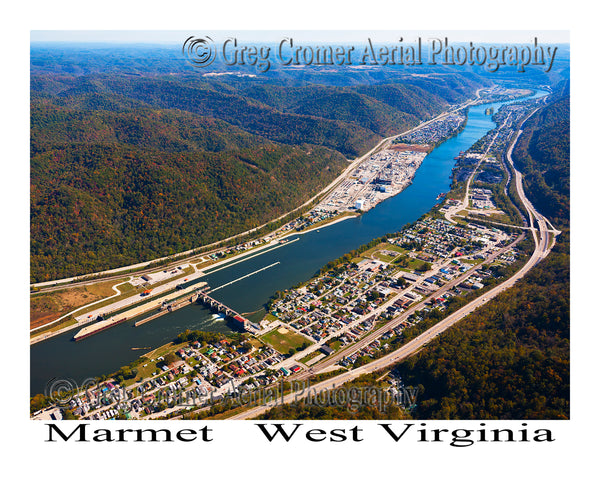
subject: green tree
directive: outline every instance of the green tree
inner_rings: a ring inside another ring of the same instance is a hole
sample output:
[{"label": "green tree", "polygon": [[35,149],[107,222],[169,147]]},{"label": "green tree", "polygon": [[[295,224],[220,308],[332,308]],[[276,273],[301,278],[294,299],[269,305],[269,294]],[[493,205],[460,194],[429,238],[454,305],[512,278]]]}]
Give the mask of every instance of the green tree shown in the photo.
[{"label": "green tree", "polygon": [[30,402],[30,412],[32,413],[42,409],[50,405],[50,399],[44,395],[42,394],[38,394],[33,397],[31,397]]},{"label": "green tree", "polygon": [[174,353],[172,352],[164,356],[164,363],[167,365],[171,365],[176,362],[180,358]]},{"label": "green tree", "polygon": [[421,272],[425,272],[430,270],[431,268],[431,264],[427,262],[423,262],[422,264],[418,266],[415,270]]}]

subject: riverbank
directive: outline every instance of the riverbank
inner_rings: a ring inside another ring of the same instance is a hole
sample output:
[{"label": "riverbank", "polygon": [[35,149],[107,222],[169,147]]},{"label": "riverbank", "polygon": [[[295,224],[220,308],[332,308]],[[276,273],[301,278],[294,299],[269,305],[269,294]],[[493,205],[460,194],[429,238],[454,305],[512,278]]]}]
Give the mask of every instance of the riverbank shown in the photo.
[{"label": "riverbank", "polygon": [[[175,290],[177,286],[163,285],[159,292],[155,293],[151,299],[137,296],[137,294],[122,300],[120,306],[111,308],[101,307],[87,316],[83,315],[72,320],[74,322],[54,331],[44,332],[30,338],[30,346],[43,341],[79,328],[83,330],[88,329],[93,330],[95,324],[93,322],[99,317],[107,318],[110,316],[121,319],[120,321],[129,320],[143,315],[155,309],[159,308],[162,302],[177,299],[191,292],[197,288],[201,288],[207,285],[202,282],[182,290]],[[180,283],[179,280],[174,283]]]},{"label": "riverbank", "polygon": [[310,226],[303,230],[299,231],[291,232],[281,237],[281,240],[297,235],[301,235],[313,232],[313,231],[332,226],[343,221],[361,216],[358,214],[353,214],[347,213],[345,214],[341,214],[338,216]]},{"label": "riverbank", "polygon": [[[182,262],[193,262],[194,259],[210,253],[212,248],[219,250],[221,245],[229,243],[235,239],[248,236],[280,221],[315,202],[321,197],[331,192],[347,176],[349,172],[355,169],[372,155],[388,147],[394,139],[422,128],[459,110],[475,104],[479,99],[479,89],[476,93],[476,98],[468,100],[448,111],[443,112],[431,119],[423,122],[401,133],[382,139],[371,149],[363,155],[352,161],[340,175],[312,197],[301,205],[290,211],[257,227],[221,240],[183,252],[131,265],[124,266],[99,272],[90,273],[68,278],[29,284],[31,289],[37,289],[47,287],[74,284],[92,280],[109,279],[118,274],[143,274],[147,269],[162,268],[171,268]],[[262,236],[272,235],[281,228],[277,228]]]},{"label": "riverbank", "polygon": [[[425,159],[415,175],[412,184],[400,193],[360,216],[332,219],[327,228],[315,227],[312,231],[286,232],[289,241],[284,244],[285,248],[255,250],[247,252],[245,257],[237,255],[220,264],[220,270],[213,263],[202,279],[215,287],[223,285],[277,262],[277,266],[220,289],[214,297],[238,312],[254,312],[267,302],[275,291],[288,289],[311,277],[323,266],[364,244],[389,232],[399,231],[404,225],[415,221],[430,210],[440,192],[448,190],[450,176],[458,153],[467,149],[495,126],[490,117],[484,115],[484,106],[471,107],[468,125],[460,134],[434,149]],[[118,369],[134,359],[131,347],[142,345],[155,346],[167,343],[185,329],[228,332],[222,323],[212,323],[210,312],[196,305],[179,310],[136,329],[126,324],[112,328],[83,342],[70,342],[65,334],[31,347],[31,390],[35,393],[42,391],[46,382],[53,377],[82,379]],[[111,350],[111,356],[102,355]]]},{"label": "riverbank", "polygon": [[[305,234],[321,228],[325,228],[345,220],[356,217],[358,215],[341,215],[337,217],[327,220],[322,223],[314,225],[302,231],[296,232],[290,232],[281,237],[279,237],[266,244],[254,247],[225,259],[216,261],[205,267],[197,269],[195,273],[188,275],[191,281],[198,279],[209,273],[213,273],[218,270],[232,266],[260,255],[286,246],[287,242],[282,243],[282,240],[286,240],[293,236]],[[74,319],[72,323],[54,331],[45,331],[35,335],[30,338],[30,345],[40,342],[65,333],[75,329],[84,327],[87,321],[79,319],[79,320]],[[112,310],[111,306],[104,303],[112,296],[81,306],[60,318],[65,318],[80,311],[84,311],[90,313],[88,309],[93,305],[102,303],[102,311],[96,312],[92,311],[90,317],[95,318],[100,314]],[[135,294],[127,298],[128,304],[120,307],[122,308],[146,301]],[[164,285],[161,290],[168,291],[173,289],[182,282],[179,277],[176,281]],[[113,296],[118,297],[122,295],[120,293]],[[42,328],[51,325],[48,324],[41,327]],[[141,315],[143,312],[136,315]]]}]

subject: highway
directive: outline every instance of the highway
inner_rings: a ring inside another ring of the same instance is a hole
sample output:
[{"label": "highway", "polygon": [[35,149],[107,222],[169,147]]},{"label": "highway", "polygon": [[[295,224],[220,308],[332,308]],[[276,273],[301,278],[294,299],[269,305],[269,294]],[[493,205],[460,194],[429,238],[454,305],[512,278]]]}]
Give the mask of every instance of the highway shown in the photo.
[{"label": "highway", "polygon": [[[334,365],[339,361],[366,346],[387,332],[397,327],[416,311],[423,307],[424,303],[439,297],[448,291],[459,285],[468,278],[479,265],[473,267],[455,279],[449,282],[419,302],[415,304],[399,315],[378,329],[372,332],[350,346],[350,347],[330,356],[324,361],[307,371],[300,372],[291,378],[295,380],[303,380],[308,378],[317,373]],[[524,234],[521,235],[507,246],[500,249],[488,257],[484,263],[491,263],[497,258],[513,247],[524,238]],[[369,314],[369,316],[381,313],[399,298],[394,296],[390,301],[386,302]],[[342,332],[335,332],[335,337]],[[296,363],[291,361],[290,365]],[[444,264],[438,267],[443,268]]]},{"label": "highway", "polygon": [[[431,119],[421,123],[411,129],[389,137],[384,138],[368,152],[351,162],[341,174],[323,189],[301,205],[290,211],[257,227],[216,242],[190,250],[169,256],[150,260],[133,265],[129,265],[105,271],[91,273],[79,276],[30,284],[30,288],[36,288],[35,293],[49,292],[77,286],[83,286],[106,281],[129,278],[134,270],[136,275],[141,275],[155,271],[176,267],[184,263],[188,263],[207,255],[221,251],[218,245],[240,237],[249,235],[272,223],[280,220],[309,205],[335,188],[347,178],[349,174],[378,150],[387,148],[394,139],[422,128],[431,123],[444,118],[461,109],[476,104],[480,99],[480,88],[476,92],[476,98],[468,101]],[[199,248],[213,248],[212,250],[193,255]],[[173,260],[167,264],[156,266],[156,262],[162,262],[169,259]]]},{"label": "highway", "polygon": [[[526,264],[511,277],[439,322],[400,348],[368,364],[341,374],[311,386],[310,391],[313,395],[321,391],[340,386],[364,374],[371,373],[389,367],[398,362],[403,360],[416,353],[434,338],[504,291],[513,286],[544,258],[548,255],[554,244],[554,236],[560,234],[543,215],[536,210],[524,193],[522,175],[514,166],[512,154],[515,145],[522,132],[521,128],[516,135],[507,151],[507,159],[514,171],[518,195],[522,202],[529,218],[529,225],[535,239],[535,249]],[[301,399],[309,395],[308,391],[289,393],[282,399],[267,405],[263,405],[247,410],[229,418],[234,419],[249,419],[259,416],[276,404],[287,403]],[[379,335],[393,327],[391,322],[339,354],[331,357],[318,366],[318,370],[322,370],[334,364],[342,356],[348,355],[358,350],[369,343]],[[304,371],[301,375],[290,377],[290,379],[303,380],[310,376]],[[535,110],[522,122],[521,126],[534,114]],[[437,291],[435,296],[439,295],[442,291]],[[410,310],[400,316],[404,317]],[[393,321],[396,325],[401,322]]]},{"label": "highway", "polygon": [[[506,158],[514,171],[515,175],[517,193],[523,204],[527,212],[529,219],[529,226],[532,230],[536,247],[534,254],[539,251],[541,255],[537,258],[536,265],[543,258],[545,258],[554,245],[555,240],[555,236],[560,234],[561,232],[553,227],[549,220],[538,212],[524,193],[522,173],[516,169],[512,157],[513,150],[519,138],[524,131],[520,128],[508,149],[506,154]],[[526,117],[521,126],[538,110],[537,108]]]}]

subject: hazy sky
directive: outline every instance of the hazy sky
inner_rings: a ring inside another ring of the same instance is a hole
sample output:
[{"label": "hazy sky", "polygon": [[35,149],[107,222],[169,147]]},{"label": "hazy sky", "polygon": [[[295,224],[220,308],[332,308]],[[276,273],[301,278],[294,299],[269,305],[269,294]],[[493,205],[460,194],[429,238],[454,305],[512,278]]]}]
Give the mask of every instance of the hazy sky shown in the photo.
[{"label": "hazy sky", "polygon": [[364,41],[368,37],[377,42],[396,42],[401,35],[407,43],[419,37],[424,39],[446,37],[453,42],[502,43],[519,43],[532,42],[535,36],[540,43],[569,43],[569,31],[534,30],[526,31],[477,31],[443,30],[438,31],[426,30],[417,31],[403,30],[392,31],[388,30],[340,31],[325,30],[321,31],[301,30],[244,31],[236,30],[203,30],[198,31],[190,30],[169,31],[165,30],[137,30],[131,31],[113,30],[31,30],[31,42],[65,41],[70,42],[148,43],[180,44],[190,35],[200,36],[209,35],[215,40],[235,35],[254,41],[278,41],[287,36],[293,35],[294,39],[299,41],[340,42]]}]

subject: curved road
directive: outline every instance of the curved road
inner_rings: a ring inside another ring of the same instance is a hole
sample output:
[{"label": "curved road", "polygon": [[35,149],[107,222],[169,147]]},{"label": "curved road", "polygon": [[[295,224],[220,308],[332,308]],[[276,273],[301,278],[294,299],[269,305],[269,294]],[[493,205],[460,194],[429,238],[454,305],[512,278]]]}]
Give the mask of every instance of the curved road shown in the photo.
[{"label": "curved road", "polygon": [[[507,151],[507,159],[514,170],[518,194],[527,212],[529,219],[529,224],[535,239],[535,249],[527,263],[511,277],[444,319],[405,345],[391,353],[368,364],[311,386],[309,391],[300,392],[287,394],[284,398],[272,403],[247,410],[229,418],[234,419],[250,419],[262,414],[276,405],[302,399],[308,395],[339,386],[364,374],[375,372],[403,360],[417,352],[434,338],[464,318],[472,312],[512,286],[529,272],[540,261],[547,256],[554,244],[554,236],[560,234],[551,224],[548,220],[535,209],[524,193],[521,173],[517,171],[512,160],[512,152],[515,144],[523,131],[519,130]],[[375,334],[393,327],[388,323],[385,327],[368,336],[369,341],[360,346],[364,341],[359,341],[351,351],[356,351],[374,339]],[[333,363],[328,360],[319,369],[325,368]],[[520,125],[524,123],[538,110],[534,110]],[[305,375],[291,377],[295,379],[304,379]],[[346,349],[344,356],[352,353]]]},{"label": "curved road", "polygon": [[[323,189],[304,203],[290,211],[257,227],[216,242],[172,255],[143,262],[133,265],[129,265],[105,271],[91,273],[73,277],[29,284],[31,288],[37,288],[36,293],[49,292],[70,287],[86,285],[129,277],[134,269],[136,275],[141,275],[158,270],[169,269],[221,250],[223,248],[218,248],[193,255],[194,251],[203,248],[215,247],[220,244],[255,232],[270,224],[278,221],[306,206],[339,185],[351,172],[378,150],[387,147],[394,139],[420,129],[431,123],[444,118],[459,110],[475,104],[480,100],[480,88],[476,92],[476,98],[468,101],[429,120],[423,122],[408,130],[392,136],[384,138],[365,154],[353,160],[341,174]],[[169,259],[173,260],[168,264],[156,266],[150,265]],[[93,278],[98,276],[102,278]]]}]

